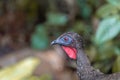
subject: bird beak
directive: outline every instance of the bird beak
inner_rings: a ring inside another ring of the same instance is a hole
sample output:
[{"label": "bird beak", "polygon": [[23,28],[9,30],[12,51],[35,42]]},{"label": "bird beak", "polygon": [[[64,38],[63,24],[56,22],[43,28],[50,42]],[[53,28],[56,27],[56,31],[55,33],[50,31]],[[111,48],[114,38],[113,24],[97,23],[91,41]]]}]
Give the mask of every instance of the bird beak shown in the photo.
[{"label": "bird beak", "polygon": [[51,45],[58,44],[60,43],[59,39],[57,39],[53,41],[52,40]]},{"label": "bird beak", "polygon": [[53,45],[57,42],[55,40],[51,42],[51,45]]}]

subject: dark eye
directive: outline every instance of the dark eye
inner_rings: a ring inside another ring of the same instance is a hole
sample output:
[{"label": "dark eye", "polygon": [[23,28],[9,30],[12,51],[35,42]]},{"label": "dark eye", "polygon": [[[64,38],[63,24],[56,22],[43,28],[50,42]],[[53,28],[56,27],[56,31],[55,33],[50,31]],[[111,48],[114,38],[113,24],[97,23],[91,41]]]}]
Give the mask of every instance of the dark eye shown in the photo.
[{"label": "dark eye", "polygon": [[64,36],[59,40],[62,40],[60,41],[66,45],[70,45],[71,44],[73,39],[69,36]]},{"label": "dark eye", "polygon": [[64,41],[68,41],[70,39],[68,37],[64,37]]}]

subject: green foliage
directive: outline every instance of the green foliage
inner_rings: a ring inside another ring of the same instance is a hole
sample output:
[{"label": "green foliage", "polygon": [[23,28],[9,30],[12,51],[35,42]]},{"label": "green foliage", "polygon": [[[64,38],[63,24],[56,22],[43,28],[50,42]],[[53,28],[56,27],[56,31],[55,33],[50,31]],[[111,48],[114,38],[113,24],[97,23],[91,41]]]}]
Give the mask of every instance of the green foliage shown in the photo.
[{"label": "green foliage", "polygon": [[[120,18],[119,14],[120,15],[119,11],[120,9],[120,5],[119,7],[120,1],[118,0],[107,0],[108,4],[107,2],[106,4],[101,6],[97,11],[97,15],[101,20],[99,24],[96,32],[94,38],[94,43],[98,45],[95,47],[98,47],[98,54],[99,52],[98,57],[100,57],[96,59],[98,59],[98,61],[104,60],[102,61],[107,61],[107,63],[105,62],[98,66],[105,66],[106,63],[108,65],[106,66],[110,66],[108,67],[98,67],[105,72],[110,71],[108,70],[112,68],[112,71],[115,72],[120,71],[120,57],[117,58],[115,62],[113,62],[113,56],[119,55],[120,53],[120,49],[119,45],[120,45],[118,40],[117,37],[120,32]],[[97,64],[96,62],[95,66]],[[109,62],[112,61],[111,63]],[[113,65],[114,63],[114,67]]]},{"label": "green foliage", "polygon": [[98,9],[97,14],[99,17],[106,18],[106,17],[119,15],[120,6],[119,3],[120,5],[120,0],[107,0],[108,3],[104,5]]},{"label": "green foliage", "polygon": [[120,53],[120,48],[118,47],[114,47],[115,54],[116,53],[119,57]]},{"label": "green foliage", "polygon": [[85,29],[85,24],[84,23],[80,21],[76,21],[76,23],[75,23],[73,28],[71,29],[75,32],[84,32],[86,28]]},{"label": "green foliage", "polygon": [[115,6],[120,9],[120,0],[107,0],[107,2],[113,5],[114,6]]},{"label": "green foliage", "polygon": [[113,66],[112,71],[115,72],[120,72],[120,56],[118,56]]},{"label": "green foliage", "polygon": [[[14,1],[6,0],[8,1],[2,0],[0,2],[0,20],[1,22],[0,27],[1,27],[0,31],[4,31],[1,33],[8,32],[13,32],[8,30],[9,24],[13,24],[9,26],[16,26],[16,29],[20,26],[24,27],[22,35],[24,35],[24,33],[27,33],[27,36],[31,36],[31,43],[32,48],[39,49],[46,49],[49,45],[49,40],[54,38],[58,36],[64,32],[70,30],[78,33],[83,36],[86,41],[85,42],[86,47],[90,49],[87,50],[88,55],[90,55],[90,59],[94,62],[94,65],[101,69],[104,72],[108,72],[112,68],[113,56],[120,55],[120,44],[119,40],[120,26],[120,0],[73,0],[78,2],[77,3],[78,8],[74,8],[73,6],[77,4],[71,3],[71,0],[32,0],[34,1],[28,0],[18,0]],[[114,72],[118,70],[119,70],[117,66],[120,64],[118,58],[115,62],[113,69]],[[22,20],[23,19],[13,16],[15,15],[22,15],[24,19]],[[49,79],[41,75],[40,80],[44,79],[49,80]],[[36,77],[31,77],[30,79],[26,79],[29,80],[31,79],[36,80],[40,78]],[[33,33],[29,35],[30,32],[34,30],[31,29],[35,29]],[[3,24],[7,25],[7,27],[3,27]],[[36,26],[35,24],[41,24]],[[94,39],[93,42],[90,40]],[[97,32],[95,34],[94,30],[95,31]],[[8,19],[10,16],[10,20]],[[14,30],[12,31],[16,31],[18,30]],[[98,45],[94,45],[94,43],[96,44]],[[12,20],[14,21],[10,21],[11,20]],[[23,26],[25,25],[26,27]]]},{"label": "green foliage", "polygon": [[82,17],[86,19],[90,17],[92,13],[92,11],[91,6],[87,5],[85,5],[82,9],[81,11]]},{"label": "green foliage", "polygon": [[118,11],[117,7],[110,4],[106,4],[104,5],[98,9],[97,14],[97,16],[104,18],[106,18],[113,15],[117,15]]},{"label": "green foliage", "polygon": [[[67,16],[63,14],[50,12],[47,14],[47,22],[46,20],[45,25],[38,25],[35,30],[36,31],[32,34],[31,41],[31,46],[36,49],[46,49],[48,47],[49,43],[48,34],[46,30],[52,30],[52,32],[57,29],[55,28],[59,26],[62,26],[66,24],[68,20]],[[54,28],[49,27],[51,26]],[[57,26],[55,27],[53,26]]]},{"label": "green foliage", "polygon": [[46,24],[57,26],[61,26],[66,24],[68,20],[67,16],[65,14],[55,13],[51,12],[47,14],[47,20]]},{"label": "green foliage", "polygon": [[118,18],[116,17],[109,17],[111,18],[106,18],[100,22],[100,24],[98,28],[95,36],[95,40],[96,44],[98,44],[99,45],[104,43],[112,39],[118,35],[119,32],[120,34],[120,22]]},{"label": "green foliage", "polygon": [[34,33],[31,38],[31,46],[36,49],[44,49],[48,47],[48,39],[49,41],[48,36],[44,25],[38,25],[36,28],[35,32]]},{"label": "green foliage", "polygon": [[[39,21],[40,16],[44,16],[44,14],[46,15],[45,22],[43,23],[39,22],[42,24],[35,27],[34,33],[32,34],[31,41],[31,46],[36,49],[43,49],[47,48],[49,44],[48,43],[49,38],[54,37],[54,38],[66,31],[70,30],[78,33],[84,37],[87,41],[85,41],[88,48],[89,48],[87,51],[88,55],[90,55],[90,59],[95,63],[94,65],[101,69],[103,72],[107,72],[112,68],[112,64],[114,64],[110,62],[113,60],[113,56],[119,55],[120,54],[120,50],[119,46],[120,44],[117,44],[116,41],[119,43],[119,40],[116,39],[118,35],[120,32],[120,16],[119,18],[120,12],[119,14],[120,8],[120,0],[77,0],[77,4],[79,8],[79,9],[74,8],[68,4],[75,5],[71,3],[69,3],[69,0],[64,3],[62,3],[64,0],[63,1],[59,0],[50,0],[52,1],[46,0],[45,1],[43,0],[39,1],[35,0],[36,1],[31,1],[27,0],[27,1],[22,0],[18,0],[17,3],[20,8],[21,6],[21,9],[26,10],[27,15],[27,19],[29,23],[29,25],[33,24],[36,20]],[[114,65],[114,67],[113,71],[116,71],[120,69],[116,69],[115,66],[117,66],[120,64],[118,60],[117,60]],[[76,14],[71,14],[75,12],[72,12],[68,9],[73,9],[78,10],[78,13]],[[77,19],[71,18],[70,19],[68,18],[72,16],[77,16]],[[40,78],[42,80],[46,79],[47,80],[46,77],[42,76]],[[36,80],[37,79],[39,78],[34,77],[30,79]],[[40,9],[41,9],[40,13],[42,13],[42,15],[40,14],[39,16],[38,11]],[[73,23],[73,25],[71,25],[68,27],[69,26],[65,24],[69,24]],[[93,19],[95,16],[95,18],[99,19],[98,21]],[[56,4],[59,4],[63,6],[56,6]],[[46,4],[48,4],[51,6],[46,7]],[[68,12],[68,13],[61,12],[63,11],[61,10]],[[96,24],[92,26],[92,22]],[[93,35],[94,31],[96,31],[95,35]],[[97,44],[98,45],[93,45],[93,43]],[[91,39],[94,39],[92,43]],[[96,12],[97,14],[97,18],[96,16]],[[50,34],[51,36],[47,35]],[[59,3],[56,2],[58,1]],[[45,5],[44,7],[42,6]],[[65,10],[64,8],[65,6]],[[97,26],[98,24],[98,28]],[[97,28],[97,32],[96,30]]]},{"label": "green foliage", "polygon": [[77,3],[80,9],[81,18],[82,17],[85,19],[87,19],[91,16],[92,12],[92,8],[87,2],[89,1],[85,0],[77,0]]},{"label": "green foliage", "polygon": [[39,60],[40,59],[31,57],[29,58],[28,58],[20,62],[15,65],[9,67],[3,68],[5,69],[0,70],[0,80],[22,80],[26,78],[31,75],[32,75],[32,74],[34,70],[38,65],[39,64]]}]

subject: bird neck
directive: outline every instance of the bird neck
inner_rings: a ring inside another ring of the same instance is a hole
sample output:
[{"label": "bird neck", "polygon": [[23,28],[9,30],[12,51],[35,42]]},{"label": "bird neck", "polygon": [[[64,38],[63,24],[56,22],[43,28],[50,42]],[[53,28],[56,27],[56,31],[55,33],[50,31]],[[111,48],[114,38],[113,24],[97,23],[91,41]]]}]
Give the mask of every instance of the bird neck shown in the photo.
[{"label": "bird neck", "polygon": [[90,62],[87,56],[83,50],[84,49],[77,49],[77,62],[78,66],[90,66]]},{"label": "bird neck", "polygon": [[77,51],[77,73],[80,78],[80,80],[95,80],[93,78],[96,76],[103,74],[100,72],[99,71],[99,70],[94,69],[91,65],[89,60],[87,56],[84,52],[83,49],[77,49],[78,53]]}]

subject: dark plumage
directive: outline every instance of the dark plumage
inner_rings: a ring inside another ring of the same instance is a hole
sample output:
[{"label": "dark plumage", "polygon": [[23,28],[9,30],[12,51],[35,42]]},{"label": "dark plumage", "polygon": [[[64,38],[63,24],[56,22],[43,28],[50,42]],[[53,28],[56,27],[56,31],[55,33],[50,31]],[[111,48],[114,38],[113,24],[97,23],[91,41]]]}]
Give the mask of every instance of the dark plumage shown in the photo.
[{"label": "dark plumage", "polygon": [[109,74],[105,74],[96,69],[92,67],[88,58],[84,52],[83,47],[83,41],[82,37],[78,34],[73,32],[68,32],[66,33],[65,33],[59,37],[50,44],[55,45],[56,45],[56,44],[60,46],[61,46],[61,47],[63,51],[64,52],[65,52],[68,58],[72,60],[76,60],[77,66],[77,73],[80,79],[81,80],[120,80],[120,73],[115,73],[107,75]]}]

